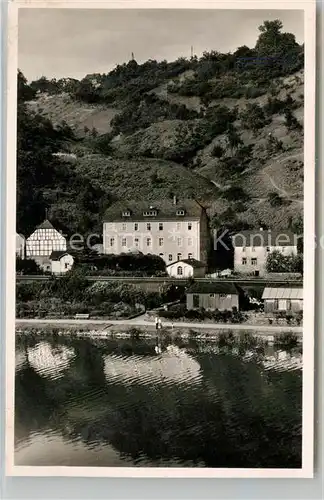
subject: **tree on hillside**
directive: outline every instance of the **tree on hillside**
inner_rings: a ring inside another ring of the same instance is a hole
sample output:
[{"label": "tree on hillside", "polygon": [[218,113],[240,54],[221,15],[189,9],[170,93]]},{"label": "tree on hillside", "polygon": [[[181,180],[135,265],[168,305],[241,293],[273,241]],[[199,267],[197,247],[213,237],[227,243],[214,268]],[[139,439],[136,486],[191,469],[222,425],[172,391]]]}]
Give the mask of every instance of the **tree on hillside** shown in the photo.
[{"label": "tree on hillside", "polygon": [[268,195],[268,200],[271,206],[273,207],[277,207],[282,205],[283,204],[283,200],[277,192],[270,192]]},{"label": "tree on hillside", "polygon": [[282,33],[283,24],[279,19],[271,21],[265,21],[259,28],[260,34],[257,40],[256,44],[255,49],[259,55],[271,56],[288,54],[290,51],[299,47],[296,41],[295,36],[291,33]]},{"label": "tree on hillside", "polygon": [[297,119],[292,112],[290,108],[286,108],[284,112],[285,120],[285,124],[288,130],[302,130],[303,127]]},{"label": "tree on hillside", "polygon": [[270,119],[266,116],[262,107],[257,104],[253,103],[248,103],[244,111],[242,111],[240,117],[242,124],[244,128],[250,129],[254,132],[256,132],[264,127],[270,123]]},{"label": "tree on hillside", "polygon": [[235,128],[231,123],[226,133],[226,138],[227,142],[232,154],[237,150],[239,146],[243,144],[243,142],[237,132]]},{"label": "tree on hillside", "polygon": [[279,20],[275,20],[273,21],[265,21],[259,28],[260,34],[256,43],[255,49],[258,56],[263,58],[263,66],[265,70],[269,69],[276,74],[282,74],[293,71],[303,66],[303,58],[302,54],[303,50],[296,41],[295,36],[291,33],[282,33],[283,23]]},{"label": "tree on hillside", "polygon": [[17,87],[18,95],[17,93],[18,99],[18,103],[22,102],[29,101],[35,98],[36,92],[35,90],[31,88],[32,87],[28,85],[27,80],[23,74],[20,70],[18,70],[17,81]]}]

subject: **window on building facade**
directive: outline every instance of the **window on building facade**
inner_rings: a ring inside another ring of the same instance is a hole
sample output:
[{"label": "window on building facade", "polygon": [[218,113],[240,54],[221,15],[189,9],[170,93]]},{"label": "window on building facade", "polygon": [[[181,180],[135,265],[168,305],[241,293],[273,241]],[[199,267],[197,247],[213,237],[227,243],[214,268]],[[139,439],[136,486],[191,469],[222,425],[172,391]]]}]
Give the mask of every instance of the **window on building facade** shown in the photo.
[{"label": "window on building facade", "polygon": [[215,296],[214,292],[213,294],[212,292],[210,295],[210,298],[214,298]]},{"label": "window on building facade", "polygon": [[140,246],[139,245],[139,238],[135,238],[134,241],[135,248],[136,247]]},{"label": "window on building facade", "polygon": [[192,246],[193,241],[192,238],[188,238],[188,246]]},{"label": "window on building facade", "polygon": [[114,238],[110,238],[110,246],[114,246],[115,240]]},{"label": "window on building facade", "polygon": [[185,214],[184,210],[177,210],[176,214],[180,216],[183,216]]},{"label": "window on building facade", "polygon": [[180,246],[182,245],[182,238],[177,238],[177,245]]},{"label": "window on building facade", "polygon": [[251,258],[251,264],[252,266],[256,266],[257,264],[257,258]]},{"label": "window on building facade", "polygon": [[134,230],[137,231],[138,229],[138,223],[134,223]]},{"label": "window on building facade", "polygon": [[169,254],[168,259],[170,261],[174,260],[173,259],[172,254]]},{"label": "window on building facade", "polygon": [[177,260],[181,260],[182,256],[181,252],[180,254],[179,252],[177,255]]},{"label": "window on building facade", "polygon": [[130,215],[130,211],[124,211],[123,213],[122,211],[122,216],[125,217],[129,217]]},{"label": "window on building facade", "polygon": [[193,297],[193,306],[194,308],[198,308],[200,305],[200,296],[198,294],[194,294]]},{"label": "window on building facade", "polygon": [[160,253],[159,255],[162,259],[163,257],[163,253]]},{"label": "window on building facade", "polygon": [[124,223],[122,225],[122,230],[125,231],[126,231],[127,227],[127,225],[128,224]]},{"label": "window on building facade", "polygon": [[268,252],[270,252],[270,248],[268,245],[266,248],[267,253]]},{"label": "window on building facade", "polygon": [[285,251],[285,247],[283,246],[281,250],[284,254]]},{"label": "window on building facade", "polygon": [[151,246],[151,238],[147,238],[146,242],[147,246]]},{"label": "window on building facade", "polygon": [[182,266],[178,266],[177,269],[177,275],[182,275],[183,273],[183,271]]},{"label": "window on building facade", "polygon": [[147,223],[147,231],[151,231],[151,223]]},{"label": "window on building facade", "polygon": [[246,247],[244,245],[242,248],[242,252],[245,252],[246,251]]},{"label": "window on building facade", "polygon": [[163,242],[164,242],[163,238],[159,238],[159,246],[163,246]]},{"label": "window on building facade", "polygon": [[145,216],[155,216],[157,215],[157,211],[153,210],[149,210],[151,211],[144,211],[143,214]]},{"label": "window on building facade", "polygon": [[192,228],[192,223],[190,222],[188,222],[188,230],[191,230]]},{"label": "window on building facade", "polygon": [[65,263],[65,269],[68,269],[68,263]]},{"label": "window on building facade", "polygon": [[122,246],[127,246],[127,239],[126,238],[122,238]]},{"label": "window on building facade", "polygon": [[252,250],[252,252],[255,252],[255,247],[253,245]]},{"label": "window on building facade", "polygon": [[219,296],[221,298],[226,298],[226,294],[222,293],[220,293]]},{"label": "window on building facade", "polygon": [[177,223],[177,229],[178,231],[181,230],[181,223],[179,223],[181,222]]},{"label": "window on building facade", "polygon": [[163,230],[163,223],[159,223],[159,230]]},{"label": "window on building facade", "polygon": [[246,265],[247,263],[247,258],[243,257],[245,258],[242,258],[242,265]]},{"label": "window on building facade", "polygon": [[290,311],[291,309],[291,300],[289,299],[287,299],[286,303],[286,307],[287,311]]},{"label": "window on building facade", "polygon": [[193,258],[193,254],[191,253],[188,254],[188,259],[192,259]]}]

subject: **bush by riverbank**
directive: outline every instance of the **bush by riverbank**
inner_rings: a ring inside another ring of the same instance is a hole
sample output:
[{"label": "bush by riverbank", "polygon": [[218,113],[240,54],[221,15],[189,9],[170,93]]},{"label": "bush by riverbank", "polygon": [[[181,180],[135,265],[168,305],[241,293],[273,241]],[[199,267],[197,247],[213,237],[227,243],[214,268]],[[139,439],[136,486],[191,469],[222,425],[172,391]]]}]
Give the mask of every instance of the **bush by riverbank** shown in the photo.
[{"label": "bush by riverbank", "polygon": [[188,310],[184,304],[180,304],[175,306],[174,306],[169,310],[164,310],[162,309],[158,310],[158,315],[163,318],[171,320],[207,321],[212,321],[218,323],[243,323],[247,318],[246,314],[236,309],[230,310],[217,310],[213,311],[202,309],[204,308]]},{"label": "bush by riverbank", "polygon": [[294,315],[290,313],[282,313],[282,312],[268,316],[262,312],[250,310],[248,311],[238,311],[237,309],[229,310],[216,310],[212,311],[201,308],[200,309],[188,310],[184,303],[171,306],[169,310],[159,309],[147,313],[147,318],[150,319],[156,315],[167,320],[177,322],[182,321],[191,322],[204,322],[227,323],[237,324],[246,323],[257,326],[270,325],[274,324],[275,325],[300,326],[302,323],[303,315],[301,311]]}]

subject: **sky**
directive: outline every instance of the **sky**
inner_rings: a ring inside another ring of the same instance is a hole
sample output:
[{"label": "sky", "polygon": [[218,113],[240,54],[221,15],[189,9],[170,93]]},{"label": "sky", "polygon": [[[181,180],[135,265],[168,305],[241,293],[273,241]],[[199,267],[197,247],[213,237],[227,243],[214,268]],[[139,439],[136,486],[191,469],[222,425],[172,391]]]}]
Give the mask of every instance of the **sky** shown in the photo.
[{"label": "sky", "polygon": [[195,55],[200,56],[203,51],[216,50],[222,52],[230,52],[242,45],[253,47],[259,34],[258,27],[266,20],[280,19],[283,23],[283,31],[294,33],[299,44],[304,42],[303,11],[293,10],[178,10],[172,9],[156,10],[66,9],[26,9],[19,9],[18,66],[29,81],[44,76],[51,78],[71,77],[80,79],[90,73],[107,73],[117,65],[129,61],[133,52],[138,63],[151,59],[172,61],[180,57],[190,57],[191,45]]}]

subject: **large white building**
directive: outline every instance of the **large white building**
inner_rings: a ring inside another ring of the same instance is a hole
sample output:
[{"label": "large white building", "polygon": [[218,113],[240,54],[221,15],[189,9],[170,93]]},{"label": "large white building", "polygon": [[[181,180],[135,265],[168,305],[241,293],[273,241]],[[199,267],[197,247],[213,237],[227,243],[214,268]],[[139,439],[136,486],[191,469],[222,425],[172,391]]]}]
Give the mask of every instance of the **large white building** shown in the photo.
[{"label": "large white building", "polygon": [[174,197],[173,199],[154,202],[144,202],[138,201],[118,203],[109,208],[106,213],[103,225],[103,250],[105,254],[117,254],[135,251],[139,251],[145,254],[154,254],[160,256],[167,264],[184,259],[196,259],[206,264],[209,250],[210,240],[207,217],[205,208],[193,199],[179,201]]},{"label": "large white building", "polygon": [[26,239],[26,257],[35,260],[40,267],[41,267],[46,271],[51,271],[51,265],[50,256],[53,251],[66,251],[67,246],[66,239],[60,231],[56,230],[49,220],[46,219],[43,223],[40,224],[30,236]]},{"label": "large white building", "polygon": [[259,229],[259,230],[246,230],[236,234],[232,237],[232,241],[234,249],[234,270],[241,273],[252,274],[256,276],[263,276],[266,272],[266,263],[268,255],[274,251],[278,251],[284,255],[297,254],[297,245],[298,237],[290,231],[276,231]]}]

